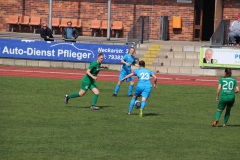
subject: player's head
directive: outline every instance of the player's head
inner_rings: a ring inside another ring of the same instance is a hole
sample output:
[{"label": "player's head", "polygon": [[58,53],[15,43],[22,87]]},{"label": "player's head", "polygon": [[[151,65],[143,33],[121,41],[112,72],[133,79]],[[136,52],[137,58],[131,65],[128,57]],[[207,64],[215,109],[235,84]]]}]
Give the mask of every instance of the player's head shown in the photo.
[{"label": "player's head", "polygon": [[135,48],[134,47],[130,47],[129,50],[129,54],[132,55],[134,54],[135,50]]},{"label": "player's head", "polygon": [[142,59],[140,62],[139,60],[139,66],[141,67],[145,67],[145,63]]},{"label": "player's head", "polygon": [[104,54],[100,52],[98,55],[97,61],[100,63],[104,60]]},{"label": "player's head", "polygon": [[223,77],[230,77],[232,74],[232,72],[230,68],[226,68],[225,71],[225,76]]},{"label": "player's head", "polygon": [[213,50],[211,49],[206,49],[205,54],[205,58],[207,61],[211,61],[213,53]]}]

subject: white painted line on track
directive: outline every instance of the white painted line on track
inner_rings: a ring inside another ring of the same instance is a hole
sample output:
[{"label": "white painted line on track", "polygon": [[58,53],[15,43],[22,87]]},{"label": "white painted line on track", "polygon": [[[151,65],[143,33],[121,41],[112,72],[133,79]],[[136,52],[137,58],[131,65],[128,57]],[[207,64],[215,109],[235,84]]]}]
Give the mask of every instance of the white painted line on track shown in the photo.
[{"label": "white painted line on track", "polygon": [[[58,72],[46,71],[30,70],[12,70],[4,69],[0,69],[0,71],[9,72],[14,72],[31,73],[37,73],[50,74],[54,74],[71,75],[77,75],[82,76],[80,75],[85,75],[85,73],[78,73],[74,72],[76,73],[70,72]],[[203,81],[208,82],[217,82],[218,80],[219,79],[214,80],[210,79],[206,79],[184,78],[178,78],[170,77],[172,78],[164,77],[159,77],[157,76],[158,79],[163,80],[167,80],[184,81],[194,81],[205,82]],[[99,77],[119,77],[119,75],[112,75],[100,74]],[[240,81],[237,82],[240,83]]]}]

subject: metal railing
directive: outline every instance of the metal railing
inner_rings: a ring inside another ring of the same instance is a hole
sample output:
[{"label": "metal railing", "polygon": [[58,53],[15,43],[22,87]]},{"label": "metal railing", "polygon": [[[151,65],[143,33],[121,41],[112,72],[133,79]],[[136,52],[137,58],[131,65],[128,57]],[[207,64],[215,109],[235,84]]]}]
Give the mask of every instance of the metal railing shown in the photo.
[{"label": "metal railing", "polygon": [[134,24],[128,33],[127,32],[126,39],[126,43],[129,44],[127,43],[132,43],[136,45],[139,41],[142,43],[144,42],[142,41],[149,40],[149,16],[140,16],[136,22]]},{"label": "metal railing", "polygon": [[222,20],[213,34],[210,39],[210,45],[224,45],[228,43],[228,35],[230,23],[230,20]]}]

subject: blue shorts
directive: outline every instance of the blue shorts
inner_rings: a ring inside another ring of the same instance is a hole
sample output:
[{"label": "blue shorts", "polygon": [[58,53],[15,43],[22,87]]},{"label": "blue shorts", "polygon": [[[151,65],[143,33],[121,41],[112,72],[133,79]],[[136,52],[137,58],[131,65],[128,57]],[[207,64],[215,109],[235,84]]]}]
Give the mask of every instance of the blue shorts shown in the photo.
[{"label": "blue shorts", "polygon": [[141,97],[145,97],[147,99],[150,95],[152,87],[138,86],[137,86],[134,92],[134,95],[138,97],[143,96]]},{"label": "blue shorts", "polygon": [[[120,81],[126,76],[131,73],[133,72],[126,73],[128,72],[122,71],[121,70],[119,77],[119,81]],[[128,78],[124,81],[126,81],[129,82],[134,80],[134,77],[132,76]]]}]

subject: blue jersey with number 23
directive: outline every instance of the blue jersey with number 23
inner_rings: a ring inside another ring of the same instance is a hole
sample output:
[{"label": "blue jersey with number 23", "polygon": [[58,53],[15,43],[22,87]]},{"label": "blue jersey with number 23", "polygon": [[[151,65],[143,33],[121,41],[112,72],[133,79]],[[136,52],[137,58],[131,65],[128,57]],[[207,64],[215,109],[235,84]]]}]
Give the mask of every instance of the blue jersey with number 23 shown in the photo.
[{"label": "blue jersey with number 23", "polygon": [[142,87],[152,87],[152,84],[150,80],[151,76],[154,74],[151,70],[141,67],[140,68],[135,70],[134,73],[138,78],[138,82],[137,86]]}]

